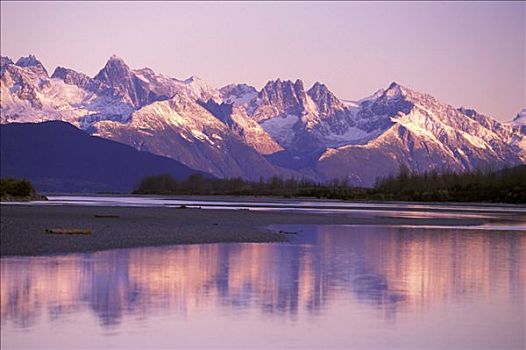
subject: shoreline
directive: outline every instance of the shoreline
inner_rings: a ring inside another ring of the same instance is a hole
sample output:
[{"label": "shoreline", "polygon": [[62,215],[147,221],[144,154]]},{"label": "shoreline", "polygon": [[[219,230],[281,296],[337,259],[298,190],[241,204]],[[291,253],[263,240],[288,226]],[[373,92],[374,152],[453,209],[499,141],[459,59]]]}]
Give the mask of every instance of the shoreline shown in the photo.
[{"label": "shoreline", "polygon": [[264,201],[278,203],[288,203],[292,201],[305,202],[335,203],[336,205],[340,204],[351,203],[369,204],[398,205],[431,206],[441,206],[478,207],[483,208],[490,207],[517,209],[526,209],[526,203],[488,202],[432,201],[409,201],[387,200],[359,199],[346,200],[342,199],[310,197],[294,197],[286,198],[282,196],[233,195],[197,195],[159,194],[144,194],[122,193],[87,193],[83,192],[79,193],[43,192],[43,196],[56,197],[70,196],[85,197],[119,197],[123,198],[130,197],[151,199],[181,200],[214,202],[221,201],[244,202],[259,202]]},{"label": "shoreline", "polygon": [[[1,239],[0,245],[1,257],[50,255],[124,248],[181,244],[230,243],[287,242],[289,238],[287,234],[272,231],[267,228],[272,225],[291,224],[341,224],[364,225],[416,225],[470,226],[484,224],[489,220],[474,218],[432,218],[380,217],[366,216],[355,213],[349,214],[338,214],[298,213],[270,211],[236,210],[148,207],[90,206],[69,206],[63,205],[43,206],[18,204],[20,205],[1,205],[0,217]],[[77,235],[50,234],[45,232],[52,229],[74,229],[89,230],[91,234]]]},{"label": "shoreline", "polygon": [[[0,202],[0,206],[5,205],[88,205],[100,207],[109,206],[136,207],[166,207],[185,206],[193,208],[232,209],[268,209],[291,210],[308,210],[314,213],[316,210],[329,211],[345,211],[350,210],[357,211],[410,212],[456,214],[493,214],[500,212],[509,215],[526,215],[526,205],[498,203],[437,202],[409,202],[387,201],[348,201],[333,199],[303,198],[261,197],[245,196],[182,196],[160,195],[132,195],[124,194],[111,196],[98,194],[55,194],[48,197],[47,201],[27,202]],[[132,198],[131,202],[126,200]],[[99,197],[102,201],[98,201]]]}]

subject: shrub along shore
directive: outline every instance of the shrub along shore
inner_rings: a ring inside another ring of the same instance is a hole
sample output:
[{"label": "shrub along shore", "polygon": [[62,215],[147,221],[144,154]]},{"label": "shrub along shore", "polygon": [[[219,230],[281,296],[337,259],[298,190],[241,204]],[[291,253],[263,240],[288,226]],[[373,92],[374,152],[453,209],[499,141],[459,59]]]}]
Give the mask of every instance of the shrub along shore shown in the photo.
[{"label": "shrub along shore", "polygon": [[27,201],[42,200],[46,200],[46,197],[38,194],[31,183],[24,179],[4,178],[0,180],[0,201]]}]

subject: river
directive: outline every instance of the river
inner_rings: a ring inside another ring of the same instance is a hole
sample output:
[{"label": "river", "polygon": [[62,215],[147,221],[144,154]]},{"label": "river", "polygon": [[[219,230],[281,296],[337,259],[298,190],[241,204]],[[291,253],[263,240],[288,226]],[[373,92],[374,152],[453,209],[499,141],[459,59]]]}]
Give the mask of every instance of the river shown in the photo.
[{"label": "river", "polygon": [[[3,349],[20,348],[314,348],[403,349],[524,349],[526,345],[526,231],[523,226],[494,224],[472,228],[327,225],[283,225],[272,228],[296,233],[289,243],[257,244],[212,244],[139,248],[39,257],[10,257],[1,259],[1,344]],[[418,205],[407,205],[398,214],[419,213]],[[464,207],[463,214],[472,215],[481,208]],[[459,212],[454,208],[442,207],[437,213]],[[306,206],[321,206],[317,202]]]}]

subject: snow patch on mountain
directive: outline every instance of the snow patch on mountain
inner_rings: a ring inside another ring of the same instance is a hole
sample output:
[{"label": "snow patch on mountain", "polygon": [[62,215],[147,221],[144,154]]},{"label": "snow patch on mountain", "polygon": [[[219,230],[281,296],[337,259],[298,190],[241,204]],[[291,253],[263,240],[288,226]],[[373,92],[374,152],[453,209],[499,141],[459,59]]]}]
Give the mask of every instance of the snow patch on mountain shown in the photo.
[{"label": "snow patch on mountain", "polygon": [[232,122],[231,127],[232,131],[240,137],[245,143],[249,145],[261,154],[268,155],[284,150],[276,141],[263,127],[247,116],[244,109],[236,106],[233,106],[233,111],[230,117]]},{"label": "snow patch on mountain", "polygon": [[352,144],[372,138],[376,134],[372,133],[369,133],[359,128],[355,127],[349,127],[346,131],[341,134],[333,133],[322,138],[327,147],[337,147],[341,145],[348,144]]},{"label": "snow patch on mountain", "polygon": [[223,87],[219,90],[221,95],[222,100],[227,103],[232,104],[239,106],[247,107],[250,101],[252,101],[258,94],[257,90],[253,87],[246,84],[230,84]]},{"label": "snow patch on mountain", "polygon": [[228,132],[226,126],[207,112],[190,98],[184,94],[177,94],[169,100],[155,102],[133,113],[129,127],[143,130],[152,129],[165,129],[168,125],[178,130],[182,137],[189,141],[196,140],[214,145],[214,141],[208,136],[208,130],[215,130],[216,134]]},{"label": "snow patch on mountain", "polygon": [[273,118],[267,119],[260,123],[263,129],[267,132],[281,145],[285,147],[288,146],[292,139],[294,138],[295,134],[294,126],[299,122],[300,118],[295,115],[287,114],[289,115],[285,115]]},{"label": "snow patch on mountain", "polygon": [[198,99],[205,101],[212,99],[217,102],[221,101],[221,95],[218,89],[211,86],[206,82],[202,79],[196,76],[193,76],[183,81],[186,85],[187,91],[189,91],[192,96]]}]

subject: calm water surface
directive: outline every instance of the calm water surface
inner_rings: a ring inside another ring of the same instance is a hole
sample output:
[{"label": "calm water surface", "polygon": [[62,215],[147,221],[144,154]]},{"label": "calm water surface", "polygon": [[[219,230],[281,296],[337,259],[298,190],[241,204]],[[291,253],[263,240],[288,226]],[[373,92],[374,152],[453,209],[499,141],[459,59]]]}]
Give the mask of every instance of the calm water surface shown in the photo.
[{"label": "calm water surface", "polygon": [[405,228],[359,226],[282,226],[274,228],[297,233],[290,244],[218,244],[129,249],[46,257],[14,257],[1,259],[1,349],[24,348],[122,347],[127,348],[272,348],[295,347],[299,348],[494,349],[522,349],[526,347],[525,328],[526,232],[508,231]]}]

